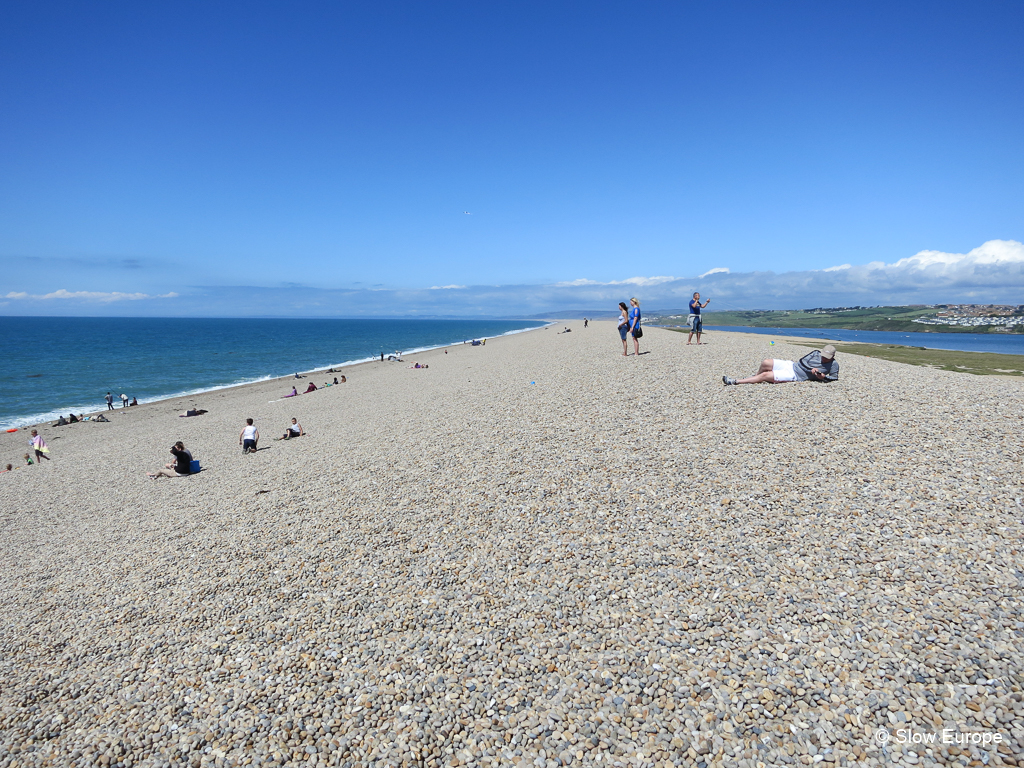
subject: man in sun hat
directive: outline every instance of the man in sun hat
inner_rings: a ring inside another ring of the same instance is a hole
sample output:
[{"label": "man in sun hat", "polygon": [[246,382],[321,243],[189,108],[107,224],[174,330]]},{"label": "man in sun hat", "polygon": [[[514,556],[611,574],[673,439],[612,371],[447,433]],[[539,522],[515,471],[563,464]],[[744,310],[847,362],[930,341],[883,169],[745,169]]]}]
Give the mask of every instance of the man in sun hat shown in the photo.
[{"label": "man in sun hat", "polygon": [[740,380],[723,375],[723,383],[729,385],[763,383],[779,383],[809,381],[831,382],[838,380],[839,366],[835,359],[836,351],[834,345],[826,345],[820,350],[814,350],[797,361],[770,359],[763,360],[757,374]]}]

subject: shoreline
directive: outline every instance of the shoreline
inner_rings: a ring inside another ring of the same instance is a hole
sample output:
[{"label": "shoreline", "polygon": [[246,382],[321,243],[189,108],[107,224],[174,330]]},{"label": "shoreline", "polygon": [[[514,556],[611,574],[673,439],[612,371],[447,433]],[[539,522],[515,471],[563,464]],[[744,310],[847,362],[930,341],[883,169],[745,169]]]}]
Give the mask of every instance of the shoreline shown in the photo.
[{"label": "shoreline", "polygon": [[[280,376],[268,375],[227,384],[221,384],[153,397],[140,400],[138,405],[126,409],[119,407],[116,396],[114,411],[118,412],[144,406],[155,405],[169,401],[199,397],[212,393],[284,379],[293,378],[295,374],[287,374]],[[65,406],[59,410],[22,417],[13,417],[5,421],[0,421],[0,433],[7,432],[12,428],[19,432],[43,426],[50,426],[62,416],[72,413],[89,417],[112,412],[107,409],[93,410],[91,406]],[[304,378],[310,375],[329,372],[333,369],[349,368],[369,363],[381,362],[378,356],[362,358],[317,368],[296,371]],[[463,341],[416,348],[400,352],[403,356],[407,354],[420,354],[433,350],[457,347],[469,342]],[[488,339],[496,339],[542,329],[551,326],[555,321],[535,321],[543,323],[541,326],[510,330]],[[383,362],[389,362],[386,356]]]}]

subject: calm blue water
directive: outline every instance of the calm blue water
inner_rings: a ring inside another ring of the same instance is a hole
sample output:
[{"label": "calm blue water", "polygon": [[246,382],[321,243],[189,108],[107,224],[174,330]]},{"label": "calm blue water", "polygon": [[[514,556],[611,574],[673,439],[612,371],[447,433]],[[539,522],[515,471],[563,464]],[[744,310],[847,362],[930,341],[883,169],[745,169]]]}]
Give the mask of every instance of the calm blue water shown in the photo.
[{"label": "calm blue water", "polygon": [[105,410],[104,395],[110,390],[120,408],[119,393],[138,398],[140,403],[374,358],[401,350],[406,353],[482,337],[493,337],[543,325],[535,321],[283,319],[70,318],[0,317],[0,429],[54,420],[60,413]]},{"label": "calm blue water", "polygon": [[778,336],[790,336],[845,341],[912,346],[940,349],[1024,355],[1024,334],[994,334],[902,332],[857,331],[840,329],[770,328],[735,326],[714,326],[704,325],[705,330],[754,333]]}]

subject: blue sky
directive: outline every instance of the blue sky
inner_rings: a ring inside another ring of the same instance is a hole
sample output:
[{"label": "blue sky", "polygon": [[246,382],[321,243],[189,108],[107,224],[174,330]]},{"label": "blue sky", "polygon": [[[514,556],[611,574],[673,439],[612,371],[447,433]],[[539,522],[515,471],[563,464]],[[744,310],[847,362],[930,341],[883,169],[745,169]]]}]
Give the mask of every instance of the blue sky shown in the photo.
[{"label": "blue sky", "polygon": [[[0,14],[0,314],[516,314],[605,302],[623,286],[636,286],[657,302],[675,297],[663,287],[713,286],[733,306],[814,306],[823,290],[839,302],[1024,300],[1015,243],[1024,239],[1024,4],[1014,3],[580,3],[198,4],[146,8],[126,3],[4,4]],[[991,242],[1008,243],[979,279],[972,270],[921,271],[905,286],[900,268],[883,269],[888,281],[849,282],[860,267],[897,264],[922,252],[968,255]],[[758,292],[766,272],[777,291]]]}]

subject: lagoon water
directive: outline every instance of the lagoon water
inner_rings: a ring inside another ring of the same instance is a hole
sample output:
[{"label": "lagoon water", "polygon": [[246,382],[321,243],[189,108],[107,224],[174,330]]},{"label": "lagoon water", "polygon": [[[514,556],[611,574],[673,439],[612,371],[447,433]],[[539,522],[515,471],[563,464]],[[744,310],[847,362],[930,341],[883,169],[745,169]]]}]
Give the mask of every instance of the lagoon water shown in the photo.
[{"label": "lagoon water", "polygon": [[399,350],[408,353],[482,337],[488,338],[544,325],[536,321],[311,319],[221,319],[0,317],[0,429],[55,420],[58,414],[105,409],[105,392],[112,392],[119,409],[121,392],[138,399],[140,403],[316,369],[372,359]]},{"label": "lagoon water", "polygon": [[703,330],[737,332],[854,342],[922,347],[937,349],[984,352],[1004,354],[1024,355],[1024,334],[994,334],[906,332],[888,332],[816,328],[774,328],[735,326],[715,326],[705,325]]}]

